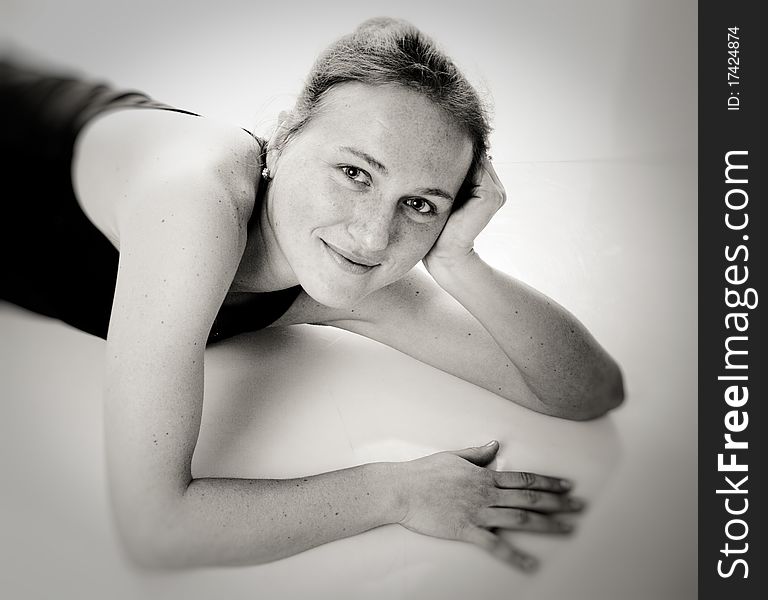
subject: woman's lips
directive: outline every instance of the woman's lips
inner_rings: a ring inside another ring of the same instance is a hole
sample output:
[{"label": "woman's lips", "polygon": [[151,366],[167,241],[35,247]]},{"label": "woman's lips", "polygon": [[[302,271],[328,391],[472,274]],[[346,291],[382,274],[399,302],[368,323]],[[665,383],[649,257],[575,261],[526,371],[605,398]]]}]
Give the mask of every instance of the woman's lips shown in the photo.
[{"label": "woman's lips", "polygon": [[369,261],[365,261],[365,263],[358,262],[345,256],[346,252],[333,246],[321,239],[328,253],[337,265],[347,272],[354,274],[363,274],[368,272],[377,266],[378,266],[378,263],[372,263]]}]

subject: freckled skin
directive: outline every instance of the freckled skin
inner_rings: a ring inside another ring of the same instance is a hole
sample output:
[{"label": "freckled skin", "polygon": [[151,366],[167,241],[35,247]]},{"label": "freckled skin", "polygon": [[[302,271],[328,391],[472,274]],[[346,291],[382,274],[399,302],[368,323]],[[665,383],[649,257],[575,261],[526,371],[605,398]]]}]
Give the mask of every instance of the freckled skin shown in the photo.
[{"label": "freckled skin", "polygon": [[[345,83],[331,90],[323,107],[282,150],[270,152],[267,162],[273,177],[266,199],[266,219],[262,219],[270,259],[284,275],[288,284],[298,282],[316,300],[328,306],[343,308],[353,306],[368,294],[401,278],[426,255],[438,237],[450,213],[451,201],[418,192],[430,188],[440,188],[455,197],[471,163],[472,143],[442,110],[420,94],[400,86],[369,86],[357,83]],[[363,275],[346,273],[332,261],[322,241],[374,261],[378,265]],[[403,202],[417,196],[435,204],[436,214],[425,216]],[[386,174],[379,171],[358,156],[342,151],[340,147],[353,147],[373,157],[387,168]],[[369,185],[360,185],[348,177],[342,169],[345,164],[364,171]]]}]

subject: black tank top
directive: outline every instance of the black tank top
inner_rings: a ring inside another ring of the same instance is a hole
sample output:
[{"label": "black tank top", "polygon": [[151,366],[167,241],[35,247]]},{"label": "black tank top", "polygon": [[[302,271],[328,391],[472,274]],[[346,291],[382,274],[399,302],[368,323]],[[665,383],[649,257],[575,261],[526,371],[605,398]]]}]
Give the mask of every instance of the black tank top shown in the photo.
[{"label": "black tank top", "polygon": [[[41,314],[59,319],[81,330],[106,339],[116,283],[119,253],[83,213],[74,194],[71,178],[73,147],[78,133],[87,122],[104,110],[127,107],[167,110],[200,116],[196,113],[163,104],[138,91],[114,89],[105,83],[85,81],[72,75],[52,72],[0,60],[0,173],[5,193],[0,212],[0,298]],[[208,344],[248,331],[264,328],[285,313],[302,289],[296,286],[273,292],[242,295],[235,305],[224,302],[209,333]],[[258,216],[260,197],[252,214]]]}]

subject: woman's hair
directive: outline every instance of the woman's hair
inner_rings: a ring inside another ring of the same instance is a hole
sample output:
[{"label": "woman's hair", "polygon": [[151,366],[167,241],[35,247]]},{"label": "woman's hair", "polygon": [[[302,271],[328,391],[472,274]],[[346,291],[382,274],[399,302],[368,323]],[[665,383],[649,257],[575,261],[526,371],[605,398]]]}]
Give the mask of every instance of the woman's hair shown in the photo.
[{"label": "woman's hair", "polygon": [[471,194],[473,178],[488,148],[488,136],[491,130],[488,120],[488,113],[476,91],[454,64],[436,45],[430,38],[406,21],[383,17],[366,20],[352,32],[333,43],[318,57],[307,78],[290,118],[285,122],[277,140],[277,148],[281,147],[300,131],[321,106],[324,96],[333,86],[346,82],[358,82],[371,85],[398,84],[413,89],[426,96],[453,118],[456,123],[466,131],[473,143],[473,156],[471,165],[454,204],[454,209],[467,200]]}]

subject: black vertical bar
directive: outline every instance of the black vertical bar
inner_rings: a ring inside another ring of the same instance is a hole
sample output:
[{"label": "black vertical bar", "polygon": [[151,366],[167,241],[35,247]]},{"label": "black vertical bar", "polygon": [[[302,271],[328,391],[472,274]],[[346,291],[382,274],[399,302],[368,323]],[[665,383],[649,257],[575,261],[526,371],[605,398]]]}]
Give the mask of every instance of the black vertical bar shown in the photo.
[{"label": "black vertical bar", "polygon": [[[768,597],[768,537],[765,530],[767,504],[765,463],[768,452],[768,421],[766,416],[768,365],[766,358],[768,294],[766,282],[768,223],[765,206],[768,201],[768,172],[765,112],[768,108],[766,44],[768,27],[757,11],[763,3],[716,1],[699,3],[699,598],[755,599]],[[732,462],[747,470],[727,470]],[[731,434],[732,448],[726,448],[727,434]],[[748,353],[727,355],[729,349]],[[748,442],[748,448],[737,447],[739,442]],[[734,168],[726,171],[729,162]]]}]

